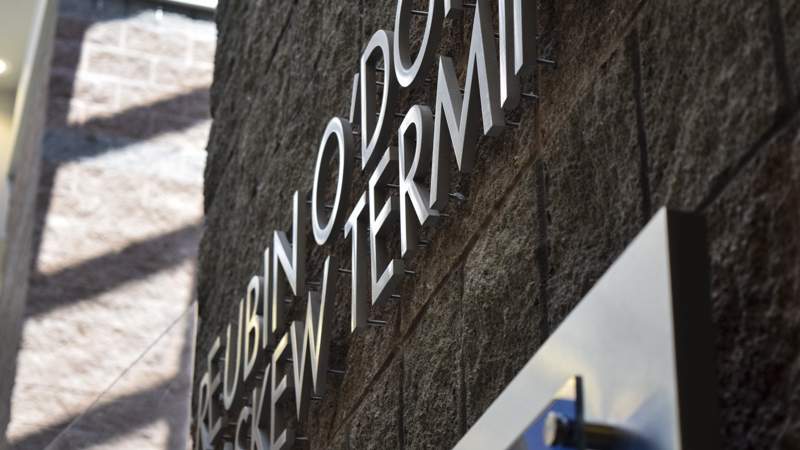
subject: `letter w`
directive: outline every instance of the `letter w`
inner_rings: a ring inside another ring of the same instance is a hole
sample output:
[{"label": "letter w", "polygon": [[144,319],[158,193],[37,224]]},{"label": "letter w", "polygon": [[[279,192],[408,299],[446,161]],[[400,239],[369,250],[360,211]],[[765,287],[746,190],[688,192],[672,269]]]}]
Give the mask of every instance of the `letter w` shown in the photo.
[{"label": "letter w", "polygon": [[312,386],[313,394],[320,397],[324,395],[325,389],[331,334],[331,324],[335,305],[336,287],[336,281],[338,273],[338,258],[330,255],[325,261],[321,295],[313,290],[308,295],[308,305],[305,323],[298,321],[292,322],[290,334],[293,362],[293,370],[298,422],[304,422],[307,418]]}]

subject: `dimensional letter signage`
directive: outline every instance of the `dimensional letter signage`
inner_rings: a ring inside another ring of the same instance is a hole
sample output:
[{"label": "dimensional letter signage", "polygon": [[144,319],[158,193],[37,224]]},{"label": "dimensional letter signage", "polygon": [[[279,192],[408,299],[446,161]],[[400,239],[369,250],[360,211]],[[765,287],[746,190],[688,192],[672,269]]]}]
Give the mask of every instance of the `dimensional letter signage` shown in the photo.
[{"label": "dimensional letter signage", "polygon": [[[197,388],[196,449],[234,448],[256,450],[289,450],[298,439],[290,425],[307,421],[310,400],[323,400],[327,373],[336,372],[327,368],[336,278],[340,272],[351,275],[352,333],[363,333],[367,325],[382,325],[366,317],[367,301],[377,306],[400,297],[394,293],[408,274],[404,266],[418,254],[418,232],[419,226],[436,226],[451,196],[450,169],[451,150],[462,173],[474,169],[481,118],[485,136],[499,136],[504,129],[519,126],[505,122],[504,111],[515,108],[522,99],[537,100],[536,95],[520,92],[520,77],[529,75],[537,63],[553,65],[551,61],[537,60],[534,0],[499,0],[499,56],[492,22],[492,1],[430,0],[426,11],[412,11],[411,0],[398,0],[394,31],[380,30],[373,35],[360,58],[359,73],[354,74],[349,119],[331,118],[321,137],[309,202],[305,193],[294,192],[291,240],[284,231],[274,230],[271,246],[263,251],[263,276],[252,276],[244,294],[232,307],[238,307],[238,321],[228,324],[224,345],[218,337],[207,357],[207,370]],[[508,449],[536,417],[531,405],[545,406],[546,395],[552,396],[571,376],[586,395],[586,417],[630,422],[656,407],[668,420],[663,442],[675,442],[685,431],[683,404],[679,403],[680,427],[674,416],[677,410],[662,403],[638,402],[619,404],[607,401],[595,403],[597,397],[619,392],[607,366],[594,364],[599,353],[593,343],[607,341],[627,351],[617,322],[586,320],[583,327],[596,327],[590,340],[559,329],[520,375],[527,380],[543,370],[544,378],[526,404],[528,409],[505,423],[494,405],[457,448]],[[457,17],[466,7],[474,10],[465,85],[462,91],[452,59],[440,55],[436,81],[425,80],[435,61],[444,21]],[[305,234],[308,203],[314,240],[318,246],[328,246],[350,238],[352,253],[351,268],[340,268],[336,257],[326,258],[322,280],[307,283]],[[398,133],[396,146],[391,145],[399,88],[416,88],[429,81],[436,84],[436,98],[434,106],[415,105],[406,111]],[[660,359],[670,349],[681,349],[664,316],[643,329],[657,331],[650,340]],[[638,305],[629,309],[614,302],[598,307],[592,293],[572,315],[586,317],[620,308],[619,318],[645,312]],[[656,390],[634,392],[672,405],[683,393],[682,387],[658,378],[648,385]],[[347,218],[354,164],[369,172],[369,184]],[[425,32],[419,54],[412,60],[410,37],[411,15],[426,15]],[[286,330],[285,303],[308,296],[307,320],[292,322]],[[334,205],[325,205],[327,179],[332,161],[339,160]],[[401,258],[389,258],[387,231],[399,222]],[[675,280],[674,272],[662,270],[675,254],[664,247],[655,269],[661,270],[653,281]],[[671,314],[662,290],[641,302],[654,302],[652,312]],[[567,350],[571,361],[587,352],[584,363],[567,364],[556,356]],[[353,124],[360,124],[360,156],[355,155]],[[261,386],[246,394],[243,385],[256,378]],[[497,404],[522,408],[503,394]],[[651,376],[646,369],[631,365],[631,374]],[[635,404],[650,408],[636,412],[622,407]],[[640,325],[630,325],[630,332],[640,338]],[[657,371],[683,368],[679,361]],[[631,361],[620,357],[617,365],[620,369]],[[593,292],[606,292],[602,280]],[[630,292],[614,301],[621,302],[635,294]],[[306,290],[308,285],[320,286],[319,292]],[[217,367],[224,353],[223,373]],[[287,410],[293,392],[295,407]],[[382,98],[378,109],[376,99],[380,88]],[[245,395],[250,399],[250,407],[243,407]],[[495,436],[499,430],[516,435]],[[511,384],[518,393],[521,381]],[[619,417],[619,410],[633,415]],[[389,184],[397,176],[398,186]],[[229,413],[224,419],[221,406]],[[295,421],[285,421],[289,413]],[[666,222],[667,213],[658,215]]]}]

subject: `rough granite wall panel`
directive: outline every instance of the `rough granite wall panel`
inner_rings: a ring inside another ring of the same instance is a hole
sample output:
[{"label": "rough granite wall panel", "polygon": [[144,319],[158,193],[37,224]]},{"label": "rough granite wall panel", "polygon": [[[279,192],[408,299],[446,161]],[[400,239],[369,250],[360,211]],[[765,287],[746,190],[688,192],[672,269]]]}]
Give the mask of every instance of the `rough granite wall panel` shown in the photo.
[{"label": "rough granite wall panel", "polygon": [[694,209],[701,205],[716,183],[729,175],[728,171],[775,123],[777,109],[783,101],[778,83],[769,18],[769,3],[735,0],[721,3],[713,0],[665,0],[647,3],[641,19],[641,54],[644,98],[654,209],[666,205],[677,208]]},{"label": "rough granite wall panel", "polygon": [[[398,292],[402,298],[369,310],[369,318],[387,321],[387,327],[369,327],[363,336],[350,333],[350,276],[342,276],[338,282],[330,367],[347,372],[344,376],[329,375],[325,397],[297,432],[309,436],[308,448],[449,448],[475,422],[529,358],[637,234],[652,213],[663,203],[685,208],[741,202],[742,193],[728,197],[728,182],[737,182],[745,165],[786,121],[788,100],[781,87],[775,42],[785,38],[790,56],[799,44],[773,28],[775,4],[736,0],[720,6],[710,2],[619,0],[563,2],[539,0],[539,57],[557,61],[557,68],[542,67],[522,82],[524,91],[541,95],[540,103],[525,101],[506,118],[522,125],[495,138],[480,137],[474,173],[461,173],[451,164],[451,191],[470,197],[467,203],[452,202],[443,210],[450,216],[419,235],[429,242],[407,266],[418,274],[405,280]],[[362,50],[376,29],[392,29],[397,1],[226,0],[218,9],[220,36],[212,101],[214,119],[206,175],[207,232],[201,245],[200,316],[197,365],[203,367],[208,346],[230,319],[251,275],[262,273],[262,250],[271,244],[272,230],[290,231],[292,191],[308,192],[321,133],[330,117],[348,115],[351,84]],[[734,360],[738,348],[731,334],[720,333],[721,397],[758,392],[756,380],[726,381],[771,359],[757,353],[748,361]],[[467,9],[458,19],[446,21],[437,54],[453,58],[460,82],[464,82],[474,11]],[[760,436],[780,430],[776,422],[752,429],[739,412],[754,409],[757,395],[741,406],[723,401],[726,435],[731,443],[752,432]],[[350,243],[341,239],[329,248],[315,247],[307,225],[309,280],[320,280],[323,258],[337,255],[341,267],[350,268]],[[402,113],[415,104],[435,106],[436,66],[429,75],[433,81],[413,90],[400,89],[397,111]],[[755,269],[714,262],[715,290],[730,286],[720,273]],[[350,200],[352,206],[366,189],[367,175],[356,169]],[[795,341],[796,335],[766,335],[761,350]],[[306,302],[301,296],[288,308],[288,319],[304,320]],[[794,1],[784,0],[786,29],[792,30]],[[788,364],[773,373],[779,383],[789,383],[792,376]],[[727,231],[727,239],[743,249],[744,230]],[[787,266],[774,267],[774,277],[797,280]],[[412,22],[412,42],[419,41],[425,21]],[[787,417],[792,405],[775,403],[775,413]],[[762,233],[778,219],[770,217],[752,233]],[[392,230],[390,255],[397,255],[397,230]],[[721,254],[712,238],[712,262]],[[749,193],[751,178],[745,178],[740,189]],[[413,9],[425,10],[428,2],[418,0]]]},{"label": "rough granite wall panel", "polygon": [[787,129],[764,149],[710,208],[707,216],[711,259],[713,316],[717,329],[717,362],[721,410],[723,415],[723,448],[735,449],[758,448],[798,448],[800,444],[800,305],[800,153],[800,133],[797,125]]},{"label": "rough granite wall panel", "polygon": [[535,352],[547,336],[542,330],[544,307],[540,290],[541,275],[537,263],[543,252],[537,250],[540,227],[540,205],[536,195],[540,173],[529,172],[515,191],[510,200],[469,256],[464,267],[464,297],[463,302],[464,318],[463,345],[466,392],[465,399],[465,431],[472,425]]},{"label": "rough granite wall panel", "polygon": [[642,216],[642,193],[640,175],[640,149],[638,144],[634,76],[630,56],[622,45],[601,69],[585,94],[578,102],[553,138],[548,143],[548,149],[543,157],[547,184],[547,229],[549,256],[548,294],[547,298],[549,329],[554,330],[626,247],[647,221]]}]

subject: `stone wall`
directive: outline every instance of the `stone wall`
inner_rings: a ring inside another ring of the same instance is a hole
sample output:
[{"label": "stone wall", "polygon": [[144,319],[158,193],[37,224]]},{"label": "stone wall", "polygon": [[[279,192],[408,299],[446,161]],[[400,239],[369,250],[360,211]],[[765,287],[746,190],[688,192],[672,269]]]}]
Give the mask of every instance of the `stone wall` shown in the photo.
[{"label": "stone wall", "polygon": [[[444,211],[449,217],[421,234],[430,244],[408,265],[419,274],[401,284],[400,299],[370,310],[369,317],[388,321],[386,328],[370,327],[363,336],[350,334],[350,277],[339,279],[330,366],[347,372],[343,377],[330,376],[324,401],[312,405],[308,423],[299,425],[296,433],[309,439],[295,448],[369,449],[450,448],[458,441],[661,206],[703,213],[708,223],[719,398],[724,448],[793,448],[800,444],[799,382],[800,276],[798,161],[800,145],[797,98],[800,41],[794,32],[800,24],[800,2],[789,0],[715,2],[710,0],[538,1],[539,57],[557,61],[557,68],[539,67],[523,84],[523,91],[538,94],[541,102],[524,102],[506,118],[522,125],[495,138],[481,137],[473,174],[452,173],[451,190],[470,197],[466,204],[451,202]],[[377,29],[393,29],[396,0],[271,0],[226,0],[216,12],[220,36],[211,98],[213,123],[205,179],[206,232],[201,243],[195,389],[206,365],[207,349],[233,318],[250,276],[262,273],[262,254],[275,230],[290,231],[293,191],[309,192],[320,137],[329,118],[348,116],[352,78],[365,44]],[[463,85],[473,16],[469,9],[458,19],[446,22],[438,54],[452,57]],[[308,278],[319,280],[323,259],[331,252],[349,267],[350,243],[340,239],[330,250],[308,245]],[[435,83],[400,92],[397,111],[404,112],[414,104],[435,105]],[[351,206],[365,189],[368,175],[356,170]],[[288,309],[287,319],[305,319],[305,301],[299,300]],[[415,22],[417,41],[425,22]],[[427,2],[418,1],[414,9],[426,9]]]}]

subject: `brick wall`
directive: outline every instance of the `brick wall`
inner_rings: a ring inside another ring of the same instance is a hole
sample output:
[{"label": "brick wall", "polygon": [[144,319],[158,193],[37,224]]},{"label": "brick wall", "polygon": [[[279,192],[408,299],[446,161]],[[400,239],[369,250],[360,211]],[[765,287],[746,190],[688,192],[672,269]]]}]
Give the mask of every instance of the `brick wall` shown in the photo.
[{"label": "brick wall", "polygon": [[33,258],[7,437],[11,449],[122,448],[187,449],[194,322],[194,295],[196,256],[202,228],[202,183],[210,121],[209,98],[217,31],[209,12],[167,7],[160,10],[157,2],[121,0],[60,0],[56,27],[49,83],[47,114],[36,203],[36,220],[26,228],[32,234]]},{"label": "brick wall", "polygon": [[[800,2],[793,0],[748,1],[668,0],[537,1],[540,57],[557,61],[557,69],[541,67],[523,83],[524,91],[540,95],[540,103],[524,103],[506,118],[522,125],[495,138],[480,137],[474,174],[453,173],[451,191],[467,194],[469,203],[448,205],[449,219],[422,233],[430,244],[408,265],[419,274],[402,285],[399,300],[370,310],[370,318],[387,320],[385,328],[370,327],[363,336],[349,333],[350,279],[344,276],[338,284],[330,367],[347,371],[343,378],[329,376],[325,399],[312,407],[308,423],[299,425],[296,434],[310,438],[295,448],[365,449],[452,448],[643,227],[655,210],[664,206],[703,213],[708,223],[719,401],[723,422],[723,448],[793,448],[800,445],[797,370],[800,365],[800,306],[798,220],[798,101],[800,50]],[[201,324],[197,336],[195,389],[206,365],[207,349],[236,313],[234,300],[241,297],[251,276],[261,273],[262,251],[271,244],[272,230],[291,230],[291,193],[310,191],[319,138],[330,117],[347,117],[352,79],[365,44],[377,29],[393,29],[396,0],[336,1],[284,1],[226,0],[218,7],[219,46],[211,98],[213,117],[205,184],[206,233],[201,243],[198,296]],[[463,84],[473,13],[446,22],[438,54],[452,57]],[[350,244],[341,238],[330,250],[309,245],[308,278],[319,280],[324,257],[333,253],[348,267]],[[400,92],[397,111],[403,112],[415,104],[434,105],[436,83]],[[305,303],[299,298],[287,312],[287,320],[305,320]],[[350,206],[365,189],[367,175],[357,170]]]}]

